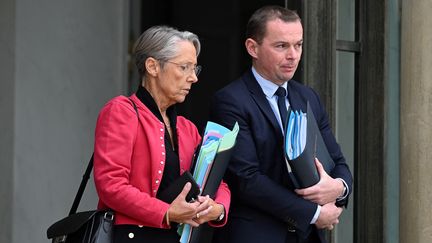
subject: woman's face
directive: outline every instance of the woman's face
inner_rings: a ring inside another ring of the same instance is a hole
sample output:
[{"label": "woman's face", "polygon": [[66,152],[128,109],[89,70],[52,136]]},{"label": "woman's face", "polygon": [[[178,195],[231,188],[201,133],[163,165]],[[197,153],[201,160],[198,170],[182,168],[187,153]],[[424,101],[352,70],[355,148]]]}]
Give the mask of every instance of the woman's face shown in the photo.
[{"label": "woman's face", "polygon": [[196,83],[198,79],[195,73],[197,63],[196,50],[194,46],[191,42],[187,41],[183,41],[178,44],[179,54],[175,57],[165,62],[160,74],[158,83],[161,94],[165,97],[167,103],[170,105],[183,102],[188,94],[191,88],[192,84]]}]

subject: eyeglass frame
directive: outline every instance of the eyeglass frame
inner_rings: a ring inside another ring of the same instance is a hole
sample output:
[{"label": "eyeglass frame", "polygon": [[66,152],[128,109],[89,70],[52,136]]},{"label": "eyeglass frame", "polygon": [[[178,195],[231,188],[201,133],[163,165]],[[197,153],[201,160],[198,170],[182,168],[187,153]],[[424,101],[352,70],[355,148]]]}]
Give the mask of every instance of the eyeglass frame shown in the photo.
[{"label": "eyeglass frame", "polygon": [[[198,76],[202,70],[202,66],[200,65],[196,65],[192,68],[190,67],[194,65],[190,63],[186,63],[182,64],[170,61],[162,61],[164,62],[174,64],[180,67],[181,67],[182,72],[186,75],[190,75],[192,73],[191,70],[198,78]],[[186,71],[189,70],[191,71]]]}]

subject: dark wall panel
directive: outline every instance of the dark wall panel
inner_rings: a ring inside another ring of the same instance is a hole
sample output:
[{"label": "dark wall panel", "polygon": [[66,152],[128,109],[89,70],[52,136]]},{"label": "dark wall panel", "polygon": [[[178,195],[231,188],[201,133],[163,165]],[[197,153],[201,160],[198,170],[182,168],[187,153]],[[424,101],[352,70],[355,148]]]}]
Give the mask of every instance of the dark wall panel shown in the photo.
[{"label": "dark wall panel", "polygon": [[209,99],[214,92],[227,84],[242,74],[250,65],[250,59],[244,47],[244,34],[247,21],[250,16],[255,10],[264,5],[273,4],[284,6],[284,1],[266,1],[262,0],[248,1],[244,0],[238,1],[233,1],[227,0],[208,2],[196,0],[182,1],[164,0],[166,1],[155,0],[145,1],[142,7],[142,30],[156,24],[167,24],[176,27],[180,29],[189,30],[197,34],[200,38],[202,46],[202,50],[198,60],[199,64],[204,67],[199,77],[199,82],[194,85],[191,92],[184,103],[179,106],[180,113],[192,120],[197,126],[202,131],[208,118],[209,103]]}]

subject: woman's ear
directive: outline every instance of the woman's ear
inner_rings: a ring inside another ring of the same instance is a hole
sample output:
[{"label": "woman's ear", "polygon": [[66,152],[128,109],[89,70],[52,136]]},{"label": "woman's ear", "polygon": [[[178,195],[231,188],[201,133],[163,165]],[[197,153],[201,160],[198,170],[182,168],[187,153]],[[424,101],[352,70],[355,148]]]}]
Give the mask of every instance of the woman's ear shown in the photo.
[{"label": "woman's ear", "polygon": [[247,51],[251,57],[256,58],[257,56],[257,52],[258,48],[257,47],[258,43],[254,40],[252,38],[248,38],[245,42],[245,46]]},{"label": "woman's ear", "polygon": [[159,72],[160,68],[158,60],[157,60],[152,57],[148,57],[150,58],[147,58],[144,64],[145,66],[146,71],[149,75],[153,76],[157,76],[158,72]]}]

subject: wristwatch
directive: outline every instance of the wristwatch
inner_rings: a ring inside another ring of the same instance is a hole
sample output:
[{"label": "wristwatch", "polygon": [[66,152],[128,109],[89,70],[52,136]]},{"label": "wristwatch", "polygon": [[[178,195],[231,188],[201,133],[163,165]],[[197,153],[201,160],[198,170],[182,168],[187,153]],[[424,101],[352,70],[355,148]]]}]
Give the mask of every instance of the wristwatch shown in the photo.
[{"label": "wristwatch", "polygon": [[223,220],[225,216],[225,209],[223,206],[223,211],[220,215],[216,220],[218,222]]}]

